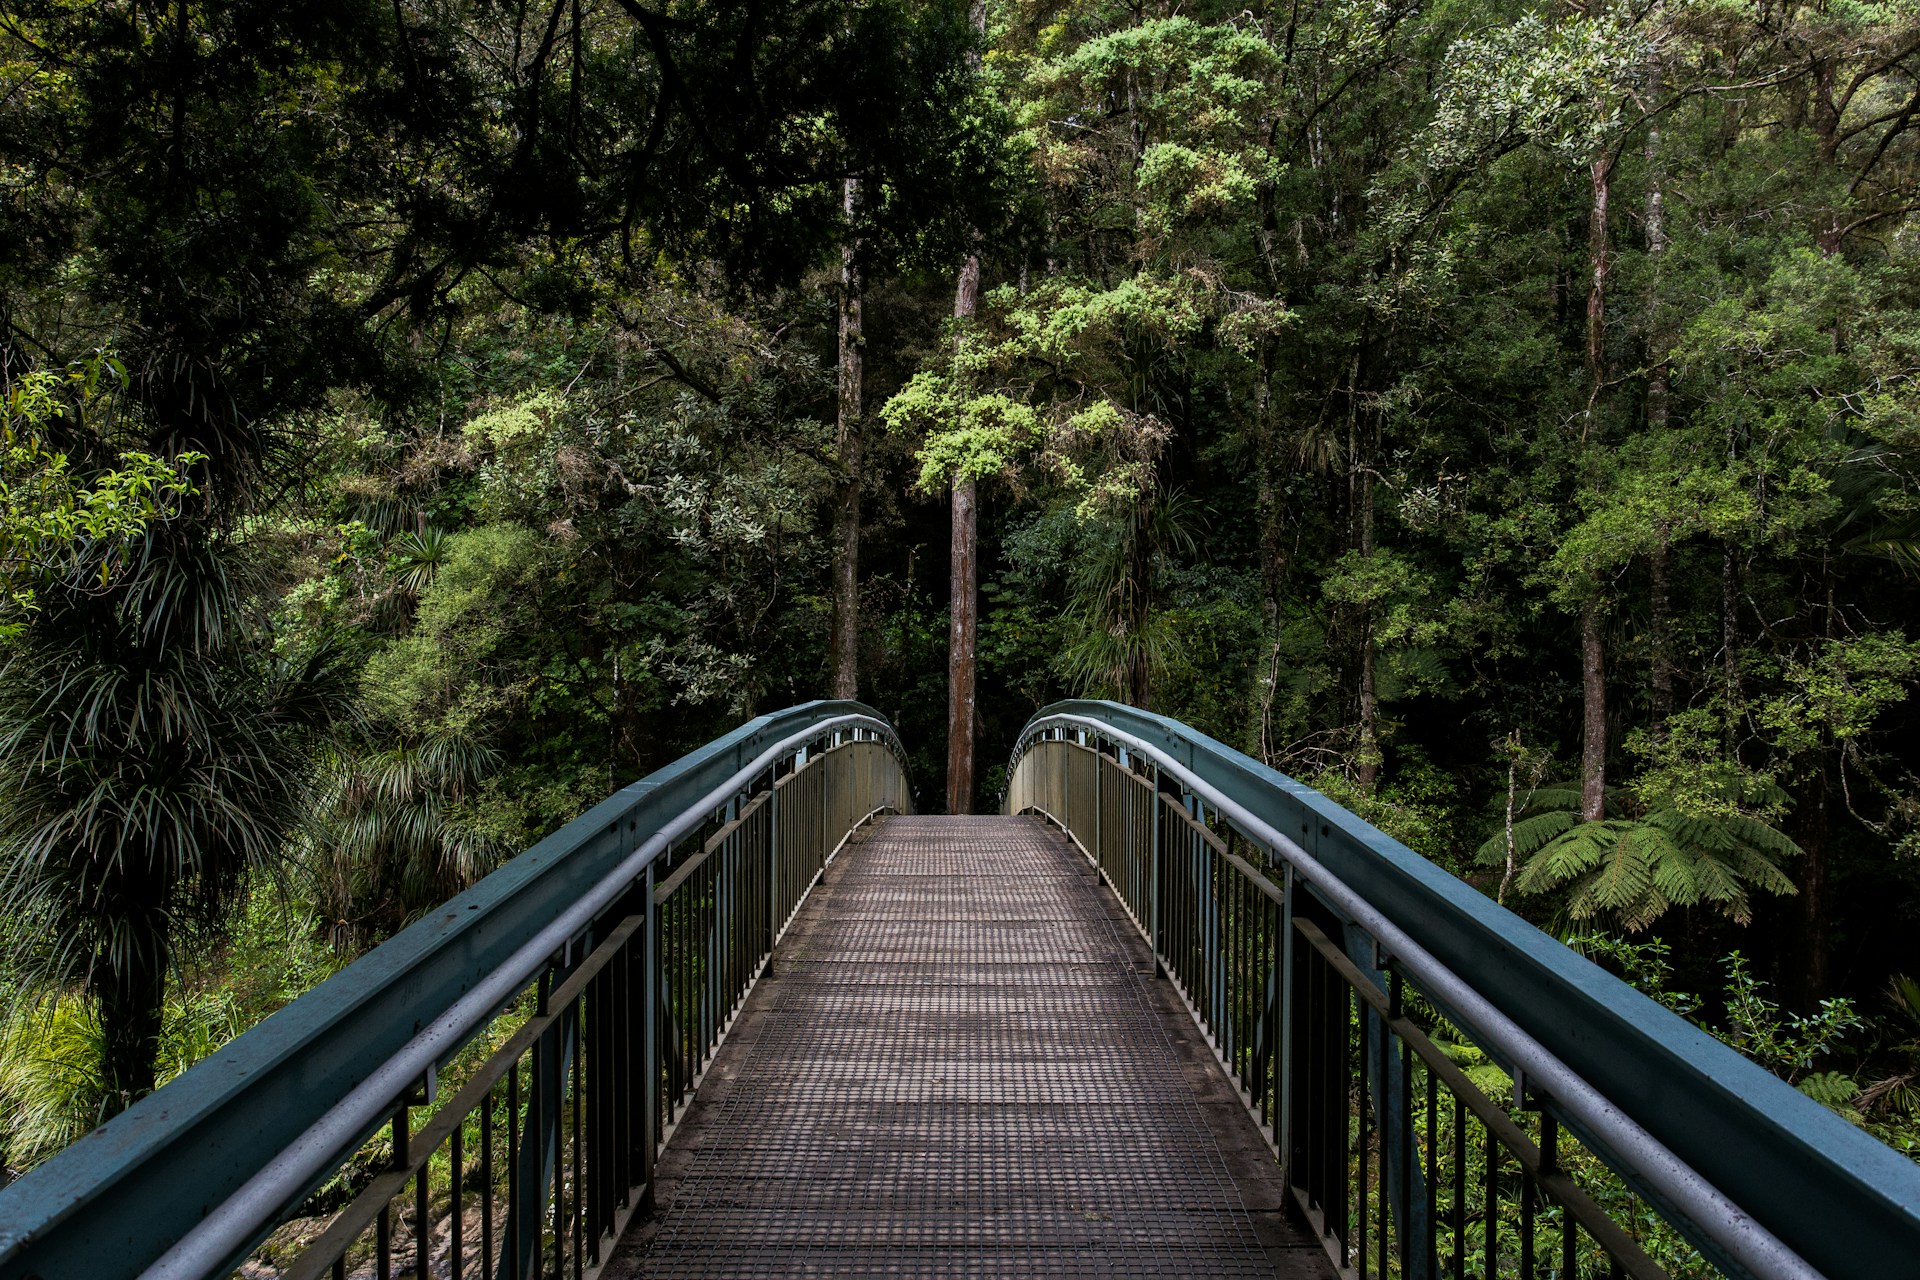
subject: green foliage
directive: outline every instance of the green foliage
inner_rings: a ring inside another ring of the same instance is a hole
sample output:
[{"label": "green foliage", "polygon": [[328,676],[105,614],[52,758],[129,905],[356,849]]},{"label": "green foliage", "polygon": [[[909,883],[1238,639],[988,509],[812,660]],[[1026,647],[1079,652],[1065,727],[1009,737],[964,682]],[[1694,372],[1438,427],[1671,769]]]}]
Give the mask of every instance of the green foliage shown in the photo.
[{"label": "green foliage", "polygon": [[135,449],[122,453],[115,468],[76,476],[71,459],[49,442],[67,421],[85,431],[110,415],[111,388],[125,385],[125,372],[109,356],[97,355],[59,371],[31,370],[14,381],[0,407],[0,579],[7,613],[0,613],[0,640],[17,638],[25,626],[21,616],[34,611],[36,588],[62,576],[81,574],[103,589],[135,553],[136,541],[153,525],[166,520],[197,492],[186,473],[207,457],[188,450],[169,462]]},{"label": "green foliage", "polygon": [[[1565,891],[1568,917],[1579,923],[1603,916],[1631,932],[1644,931],[1675,906],[1708,905],[1743,924],[1752,917],[1751,890],[1788,895],[1795,891],[1781,864],[1801,851],[1792,840],[1764,822],[1736,813],[1701,816],[1666,806],[1652,808],[1639,817],[1580,822],[1575,794],[1546,792],[1536,795],[1537,807],[1553,796],[1571,804],[1534,813],[1513,826],[1514,854],[1524,860],[1514,886],[1525,895]],[[1475,857],[1484,864],[1502,861],[1507,853],[1505,833],[1483,842]]]},{"label": "green foliage", "polygon": [[[111,1114],[118,1100],[104,1068],[107,1057],[105,1038],[97,1013],[84,999],[51,996],[13,1006],[0,1023],[0,1128],[7,1140],[0,1157],[16,1175],[60,1150]],[[170,1002],[164,1012],[158,1046],[155,1084],[163,1084],[209,1054],[244,1028],[241,1011],[230,996],[216,991]]]},{"label": "green foliage", "polygon": [[424,529],[404,534],[394,540],[389,551],[395,585],[400,590],[416,597],[424,593],[433,583],[441,565],[448,559],[449,539],[443,531],[430,526]]},{"label": "green foliage", "polygon": [[324,916],[332,945],[340,952],[363,950],[478,880],[510,849],[487,829],[480,787],[498,767],[497,755],[474,740],[450,731],[403,738],[395,745],[378,749],[344,750],[325,766],[317,794],[310,800],[295,855],[308,876],[308,897]]},{"label": "green foliage", "polygon": [[445,724],[458,731],[479,731],[525,689],[498,675],[518,634],[535,624],[543,546],[534,532],[514,523],[484,525],[447,536],[431,586],[422,592],[411,632],[368,660],[363,693],[370,711],[393,725]]},{"label": "green foliage", "polygon": [[1610,142],[1624,125],[1620,88],[1647,59],[1647,36],[1625,13],[1608,13],[1595,19],[1572,15],[1555,22],[1536,12],[1522,12],[1513,20],[1453,40],[1446,49],[1437,108],[1415,143],[1426,166],[1441,171],[1476,166],[1525,141],[1580,161]]},{"label": "green foliage", "polygon": [[1672,946],[1657,936],[1634,939],[1598,932],[1570,935],[1565,944],[1588,958],[1611,968],[1625,981],[1683,1017],[1690,1017],[1702,1006],[1699,997],[1673,987]]},{"label": "green foliage", "polygon": [[[156,1054],[156,1084],[163,1084],[221,1047],[228,1040],[334,972],[339,963],[320,942],[312,921],[288,909],[289,901],[271,882],[255,881],[227,942],[193,957],[180,971],[181,982],[164,1006]],[[11,1002],[0,1013],[0,1161],[15,1177],[81,1135],[113,1111],[116,1100],[106,1070],[104,1033],[96,1007],[79,992],[42,992]]]},{"label": "green foliage", "polygon": [[1861,1112],[1861,1121],[1884,1141],[1920,1161],[1920,982],[1903,973],[1890,976],[1885,1002],[1892,1017],[1883,1027],[1882,1068],[1860,1074],[1865,1083],[1847,1103]]},{"label": "green foliage", "polygon": [[1430,859],[1457,871],[1465,871],[1461,834],[1464,825],[1456,791],[1449,777],[1428,760],[1406,759],[1391,778],[1368,792],[1357,786],[1346,771],[1332,771],[1310,778],[1312,785],[1328,797]]},{"label": "green foliage", "polygon": [[1845,1036],[1863,1026],[1850,1001],[1844,998],[1821,1001],[1817,1012],[1807,1015],[1790,1014],[1766,997],[1764,985],[1752,974],[1749,961],[1737,950],[1725,957],[1727,1030],[1722,1037],[1741,1052],[1792,1083],[1810,1071],[1816,1062],[1832,1054]]},{"label": "green foliage", "polygon": [[1905,700],[1916,674],[1920,674],[1920,642],[1908,640],[1902,631],[1895,630],[1824,642],[1808,659],[1788,659],[1781,673],[1782,691],[1759,706],[1757,715],[1783,754],[1809,753],[1828,743],[1843,742],[1866,734],[1887,708]]},{"label": "green foliage", "polygon": [[5,1164],[11,1170],[24,1170],[57,1151],[100,1122],[108,1113],[109,1085],[103,1070],[104,1048],[97,1017],[83,1001],[46,999],[32,1003],[16,1003],[0,1027],[0,1108],[4,1108]]},{"label": "green foliage", "polygon": [[1178,655],[1178,639],[1169,617],[1155,609],[1155,585],[1173,556],[1193,554],[1200,513],[1190,499],[1177,491],[1153,498],[1146,495],[1115,516],[1094,517],[1082,531],[1067,613],[1075,634],[1057,662],[1065,682],[1085,695],[1114,698],[1145,706],[1151,689]]}]

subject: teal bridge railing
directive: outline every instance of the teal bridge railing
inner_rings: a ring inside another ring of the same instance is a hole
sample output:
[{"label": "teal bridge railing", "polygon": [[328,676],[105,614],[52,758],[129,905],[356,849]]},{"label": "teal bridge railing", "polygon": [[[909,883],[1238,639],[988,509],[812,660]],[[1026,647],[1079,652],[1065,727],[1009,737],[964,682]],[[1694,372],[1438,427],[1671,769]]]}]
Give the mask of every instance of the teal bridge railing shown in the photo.
[{"label": "teal bridge railing", "polygon": [[[1173,721],[1112,703],[1066,702],[1044,709],[1021,733],[1008,775],[1007,810],[1048,819],[1074,839],[1129,911],[1269,1138],[1292,1192],[1344,1275],[1534,1277],[1670,1274],[1660,1239],[1679,1240],[1689,1269],[1739,1277],[1920,1277],[1920,1168],[1309,788]],[[901,745],[882,717],[860,704],[823,701],[760,718],[618,793],[0,1193],[0,1280],[217,1276],[248,1260],[258,1275],[590,1276],[651,1189],[653,1162],[775,945],[835,850],[868,819],[912,808]],[[1460,1064],[1478,1053],[1501,1069],[1493,1076]],[[288,1237],[281,1225],[296,1217],[319,1232]]]},{"label": "teal bridge railing", "polygon": [[[1768,1280],[1920,1276],[1920,1167],[1322,795],[1183,724],[1113,702],[1068,701],[1041,710],[1019,736],[1004,802],[1008,813],[1037,813],[1069,832],[1123,902],[1269,1137],[1294,1195],[1344,1274],[1390,1276],[1657,1277],[1679,1272]],[[1484,1053],[1512,1094],[1496,1103],[1459,1064]]]},{"label": "teal bridge railing", "polygon": [[[376,1275],[584,1275],[649,1194],[654,1159],[784,928],[838,846],[870,817],[912,809],[902,751],[892,728],[871,709],[852,702],[815,702],[757,719],[614,795],[0,1192],[0,1279],[99,1280],[224,1276],[251,1257],[258,1268],[292,1278],[372,1272]],[[285,1243],[267,1239],[290,1215],[332,1214],[319,1236]],[[450,1257],[432,1258],[434,1211],[444,1203],[454,1218],[440,1237]]]}]

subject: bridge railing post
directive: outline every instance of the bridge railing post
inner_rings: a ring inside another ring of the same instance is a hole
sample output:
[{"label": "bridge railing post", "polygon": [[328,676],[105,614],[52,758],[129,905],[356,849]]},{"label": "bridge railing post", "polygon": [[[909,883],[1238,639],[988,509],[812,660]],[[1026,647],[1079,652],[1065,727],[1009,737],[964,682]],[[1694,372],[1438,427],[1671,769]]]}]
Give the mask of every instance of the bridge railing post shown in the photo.
[{"label": "bridge railing post", "polygon": [[779,905],[781,884],[780,865],[781,858],[779,774],[781,762],[776,761],[769,771],[767,808],[768,812],[766,845],[767,849],[767,911],[766,954],[769,962],[781,928]]},{"label": "bridge railing post", "polygon": [[[1107,870],[1106,859],[1106,752],[1100,751],[1100,739],[1092,739],[1092,862],[1103,871]],[[1108,873],[1108,879],[1112,879],[1112,873]]]},{"label": "bridge railing post", "polygon": [[1283,868],[1282,895],[1276,951],[1277,996],[1269,1012],[1271,1030],[1267,1045],[1272,1054],[1276,1101],[1276,1113],[1273,1127],[1283,1166],[1283,1184],[1292,1185],[1292,1153],[1294,1149],[1292,1100],[1294,1087],[1293,1070],[1295,979],[1294,910],[1296,889],[1293,869],[1287,865]]},{"label": "bridge railing post", "polygon": [[1159,797],[1160,771],[1156,764],[1151,769],[1151,788],[1148,794],[1147,807],[1150,843],[1150,876],[1152,885],[1150,935],[1155,961],[1155,976],[1165,976],[1166,968],[1163,960],[1164,948],[1161,914],[1163,849],[1161,810]]},{"label": "bridge railing post", "polygon": [[642,1000],[641,1039],[642,1114],[641,1167],[644,1204],[650,1206],[653,1200],[655,1159],[661,1132],[661,1085],[662,1069],[660,1036],[662,1012],[659,1001],[661,982],[661,908],[655,897],[655,868],[650,864],[645,870],[643,884],[646,922],[643,931],[641,989]]}]

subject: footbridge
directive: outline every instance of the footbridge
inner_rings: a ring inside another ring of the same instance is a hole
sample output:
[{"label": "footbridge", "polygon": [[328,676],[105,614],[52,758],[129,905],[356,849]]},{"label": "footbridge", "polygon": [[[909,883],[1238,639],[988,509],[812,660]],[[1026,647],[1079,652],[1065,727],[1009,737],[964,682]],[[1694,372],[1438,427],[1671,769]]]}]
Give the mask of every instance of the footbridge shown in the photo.
[{"label": "footbridge", "polygon": [[1178,723],[1108,702],[1061,702],[1034,717],[1016,744],[1000,817],[915,817],[902,744],[870,707],[826,701],[763,717],[628,787],[0,1192],[0,1280],[291,1277],[977,1276],[1594,1277],[1920,1277],[1920,1168],[1317,793]]}]

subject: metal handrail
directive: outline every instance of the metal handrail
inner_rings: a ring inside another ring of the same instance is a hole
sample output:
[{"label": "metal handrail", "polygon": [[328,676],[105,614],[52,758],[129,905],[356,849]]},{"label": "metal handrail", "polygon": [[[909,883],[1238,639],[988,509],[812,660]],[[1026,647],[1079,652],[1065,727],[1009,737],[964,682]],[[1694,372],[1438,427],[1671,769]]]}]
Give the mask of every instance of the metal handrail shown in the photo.
[{"label": "metal handrail", "polygon": [[804,761],[809,747],[859,740],[881,742],[894,761],[904,796],[904,751],[890,726],[870,708],[851,702],[814,702],[759,718],[617,793],[0,1192],[0,1280],[215,1275],[234,1267],[445,1063],[538,976],[567,970],[598,922],[650,877],[653,863],[753,789],[772,786],[782,765]]},{"label": "metal handrail", "polygon": [[[1113,703],[1073,701],[1044,708],[1022,730],[1008,771],[1012,781],[1033,744],[1063,738],[1100,743],[1137,757],[1295,876],[1342,921],[1374,940],[1378,967],[1403,973],[1634,1188],[1649,1199],[1726,1273],[1774,1279],[1897,1273],[1920,1254],[1920,1168],[1318,793],[1177,722]],[[1700,1131],[1724,1116],[1739,1132]]]}]

